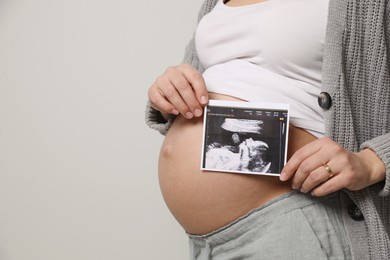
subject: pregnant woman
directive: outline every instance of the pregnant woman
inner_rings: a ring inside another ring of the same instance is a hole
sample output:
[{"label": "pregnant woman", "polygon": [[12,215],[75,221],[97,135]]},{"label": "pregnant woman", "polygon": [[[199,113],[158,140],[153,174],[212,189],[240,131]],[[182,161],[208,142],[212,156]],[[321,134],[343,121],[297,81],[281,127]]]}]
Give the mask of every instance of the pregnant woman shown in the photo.
[{"label": "pregnant woman", "polygon": [[[389,231],[390,153],[390,73],[388,56],[390,52],[390,5],[384,0],[357,1],[345,0],[205,0],[200,13],[200,19],[194,38],[187,47],[183,64],[168,68],[148,90],[147,124],[165,135],[159,159],[159,180],[164,199],[171,212],[190,237],[191,259],[386,259],[390,253]],[[288,103],[291,108],[288,151],[288,161],[279,177],[200,171],[203,122],[203,108],[210,99],[225,100]]]}]

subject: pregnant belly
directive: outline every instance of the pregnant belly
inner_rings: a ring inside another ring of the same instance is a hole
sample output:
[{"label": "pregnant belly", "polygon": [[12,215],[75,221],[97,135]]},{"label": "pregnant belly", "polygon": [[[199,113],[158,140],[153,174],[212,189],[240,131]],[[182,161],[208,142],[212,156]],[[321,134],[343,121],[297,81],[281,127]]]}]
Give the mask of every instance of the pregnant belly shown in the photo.
[{"label": "pregnant belly", "polygon": [[[186,231],[192,234],[205,234],[221,227],[233,221],[253,209],[278,196],[291,190],[290,183],[280,182],[277,177],[201,171],[200,166],[203,124],[203,118],[196,118],[189,120],[179,116],[174,122],[167,134],[161,149],[159,161],[159,178],[160,186],[165,202],[174,216]],[[301,129],[290,127],[289,146],[289,155],[303,145],[315,139],[315,138]],[[210,99],[223,99],[236,100],[233,98],[221,95],[210,94]]]}]

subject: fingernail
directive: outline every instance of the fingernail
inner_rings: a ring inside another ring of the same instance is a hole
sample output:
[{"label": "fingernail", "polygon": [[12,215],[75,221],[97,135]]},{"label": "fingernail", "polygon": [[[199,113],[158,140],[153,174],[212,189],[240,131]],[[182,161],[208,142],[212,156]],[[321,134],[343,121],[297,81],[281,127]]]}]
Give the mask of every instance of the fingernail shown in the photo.
[{"label": "fingernail", "polygon": [[202,115],[202,111],[199,109],[195,109],[194,114],[196,117],[200,117]]},{"label": "fingernail", "polygon": [[179,113],[179,111],[175,109],[174,110],[173,109],[171,113],[174,115],[178,115]]},{"label": "fingernail", "polygon": [[283,181],[287,180],[287,176],[285,172],[283,172],[279,175],[281,176],[279,177],[281,181]]},{"label": "fingernail", "polygon": [[207,104],[208,100],[206,96],[202,96],[201,99],[201,103],[203,104]]},{"label": "fingernail", "polygon": [[188,119],[191,119],[193,116],[194,115],[190,112],[188,112],[185,114]]}]

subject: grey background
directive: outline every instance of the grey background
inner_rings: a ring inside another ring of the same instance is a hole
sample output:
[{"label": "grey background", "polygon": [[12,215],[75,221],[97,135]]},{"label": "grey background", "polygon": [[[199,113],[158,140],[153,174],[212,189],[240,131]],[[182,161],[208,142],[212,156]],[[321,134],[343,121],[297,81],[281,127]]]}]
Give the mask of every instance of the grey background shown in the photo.
[{"label": "grey background", "polygon": [[188,259],[188,243],[185,235],[164,204],[159,188],[156,169],[159,149],[164,138],[144,125],[144,107],[147,97],[147,89],[166,66],[180,63],[185,45],[195,29],[197,13],[202,1],[178,0],[168,1],[146,0],[1,0],[0,5],[0,260],[56,260],[177,259]]}]

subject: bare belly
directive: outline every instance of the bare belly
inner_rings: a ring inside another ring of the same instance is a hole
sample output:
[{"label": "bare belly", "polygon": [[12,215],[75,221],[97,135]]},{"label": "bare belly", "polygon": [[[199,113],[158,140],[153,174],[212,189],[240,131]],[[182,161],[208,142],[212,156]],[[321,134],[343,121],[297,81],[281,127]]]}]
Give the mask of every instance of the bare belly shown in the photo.
[{"label": "bare belly", "polygon": [[[276,177],[201,171],[200,164],[202,140],[203,118],[196,118],[189,120],[179,116],[174,122],[167,134],[161,149],[159,161],[159,178],[160,186],[165,202],[174,216],[186,231],[192,234],[205,234],[221,227],[233,221],[253,209],[278,196],[291,190],[290,182],[282,182]],[[303,145],[315,139],[312,135],[299,128],[290,127],[289,140],[289,156]],[[231,97],[209,93],[211,99],[238,100]]]}]

